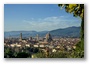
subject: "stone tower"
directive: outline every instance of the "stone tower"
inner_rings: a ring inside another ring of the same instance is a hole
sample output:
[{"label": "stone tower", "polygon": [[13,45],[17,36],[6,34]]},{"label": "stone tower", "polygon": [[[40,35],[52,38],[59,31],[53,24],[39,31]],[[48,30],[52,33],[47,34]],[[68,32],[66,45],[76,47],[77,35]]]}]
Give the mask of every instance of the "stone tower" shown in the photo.
[{"label": "stone tower", "polygon": [[39,35],[37,33],[36,38],[38,42],[39,40]]},{"label": "stone tower", "polygon": [[20,33],[20,41],[22,41],[22,33]]}]

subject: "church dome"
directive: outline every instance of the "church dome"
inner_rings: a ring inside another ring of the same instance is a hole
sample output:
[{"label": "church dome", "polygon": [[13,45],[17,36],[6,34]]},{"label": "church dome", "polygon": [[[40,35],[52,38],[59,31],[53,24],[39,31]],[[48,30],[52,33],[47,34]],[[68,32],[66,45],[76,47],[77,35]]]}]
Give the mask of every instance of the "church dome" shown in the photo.
[{"label": "church dome", "polygon": [[47,33],[45,39],[46,37],[46,42],[51,42],[52,40],[51,34],[49,33]]}]

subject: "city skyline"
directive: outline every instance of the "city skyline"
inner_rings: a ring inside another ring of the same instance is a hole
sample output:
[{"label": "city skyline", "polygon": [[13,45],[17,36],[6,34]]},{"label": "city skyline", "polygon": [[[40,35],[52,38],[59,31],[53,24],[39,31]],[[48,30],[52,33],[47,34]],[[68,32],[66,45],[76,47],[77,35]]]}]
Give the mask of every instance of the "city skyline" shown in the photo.
[{"label": "city skyline", "polygon": [[61,10],[58,6],[57,4],[5,4],[4,7],[4,31],[17,31],[21,30],[30,31],[34,30],[37,31],[48,31],[56,29],[69,27],[74,26],[78,26],[76,27],[80,26],[81,22],[81,20],[79,18],[75,17],[73,17],[73,14],[65,13],[67,12],[63,9]]}]

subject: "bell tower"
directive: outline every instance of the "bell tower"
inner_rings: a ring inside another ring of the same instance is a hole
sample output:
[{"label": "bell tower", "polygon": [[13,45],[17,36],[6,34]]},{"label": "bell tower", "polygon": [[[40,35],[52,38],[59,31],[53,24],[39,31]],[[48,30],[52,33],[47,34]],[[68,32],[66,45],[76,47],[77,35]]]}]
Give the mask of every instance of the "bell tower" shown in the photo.
[{"label": "bell tower", "polygon": [[39,35],[37,33],[36,38],[38,42],[39,40]]},{"label": "bell tower", "polygon": [[20,41],[22,41],[22,33],[20,33]]}]

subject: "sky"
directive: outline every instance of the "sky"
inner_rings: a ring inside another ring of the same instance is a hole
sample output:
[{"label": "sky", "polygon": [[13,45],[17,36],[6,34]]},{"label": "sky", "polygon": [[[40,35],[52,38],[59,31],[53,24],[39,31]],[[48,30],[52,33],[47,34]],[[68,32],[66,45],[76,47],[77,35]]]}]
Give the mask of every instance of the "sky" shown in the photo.
[{"label": "sky", "polygon": [[57,29],[70,27],[74,26],[78,26],[77,27],[81,25],[81,21],[79,17],[73,17],[73,14],[68,13],[64,10],[66,9],[60,9],[57,4],[4,4],[4,31],[22,31],[20,30],[29,31],[48,31]]}]

